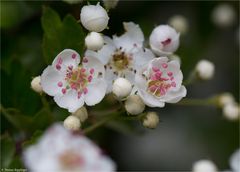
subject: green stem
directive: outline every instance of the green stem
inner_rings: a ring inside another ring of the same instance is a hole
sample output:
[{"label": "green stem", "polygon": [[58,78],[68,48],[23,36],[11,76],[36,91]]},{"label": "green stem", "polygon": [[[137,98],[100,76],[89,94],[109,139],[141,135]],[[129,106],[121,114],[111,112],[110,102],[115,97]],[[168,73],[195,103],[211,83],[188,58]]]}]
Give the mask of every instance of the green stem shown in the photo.
[{"label": "green stem", "polygon": [[192,71],[188,77],[183,83],[183,85],[187,86],[193,84],[197,79],[197,74],[195,70],[193,71]]},{"label": "green stem", "polygon": [[217,106],[217,105],[214,99],[210,98],[206,99],[188,99],[186,98],[182,100],[179,102],[175,104],[179,105],[183,105],[198,106],[200,105],[205,106]]},{"label": "green stem", "polygon": [[130,115],[126,116],[123,116],[119,117],[120,119],[127,120],[142,120],[146,115],[146,113],[144,113],[134,116],[133,115],[129,116]]},{"label": "green stem", "polygon": [[50,114],[51,112],[51,110],[48,102],[45,95],[41,95],[41,101],[43,105]]}]

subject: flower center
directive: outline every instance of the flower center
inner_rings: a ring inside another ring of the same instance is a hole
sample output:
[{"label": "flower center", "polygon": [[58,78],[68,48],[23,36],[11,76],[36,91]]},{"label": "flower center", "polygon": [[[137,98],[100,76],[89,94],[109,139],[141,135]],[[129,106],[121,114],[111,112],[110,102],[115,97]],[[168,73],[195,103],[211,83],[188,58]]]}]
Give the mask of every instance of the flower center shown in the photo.
[{"label": "flower center", "polygon": [[73,151],[69,150],[67,151],[66,151],[62,154],[59,156],[59,160],[61,164],[64,168],[75,168],[81,166],[84,162],[83,158],[79,155]]},{"label": "flower center", "polygon": [[[152,73],[148,81],[148,85],[147,89],[149,93],[158,97],[164,96],[170,88],[175,87],[176,87],[176,82],[174,80],[173,73],[171,71],[167,72],[167,76],[165,78],[163,75],[163,71],[155,67],[152,68]],[[163,68],[167,68],[169,66],[165,63],[161,65]]]},{"label": "flower center", "polygon": [[117,50],[114,54],[112,58],[112,62],[115,67],[119,70],[123,70],[123,69],[127,68],[130,62],[129,59],[130,61],[129,55],[128,55],[124,52],[120,50]]}]

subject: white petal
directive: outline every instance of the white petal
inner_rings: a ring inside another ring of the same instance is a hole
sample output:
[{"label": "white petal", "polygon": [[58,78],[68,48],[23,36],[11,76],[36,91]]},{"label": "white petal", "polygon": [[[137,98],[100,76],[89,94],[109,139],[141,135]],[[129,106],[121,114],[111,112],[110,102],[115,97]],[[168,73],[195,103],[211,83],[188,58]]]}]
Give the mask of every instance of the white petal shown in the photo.
[{"label": "white petal", "polygon": [[165,105],[165,103],[159,100],[145,91],[143,90],[139,90],[138,93],[141,97],[145,104],[150,107],[164,107]]},{"label": "white petal", "polygon": [[[68,66],[73,66],[73,68],[77,67],[80,62],[80,55],[75,51],[71,49],[66,49],[64,50],[57,55],[52,64],[53,67],[57,69],[57,65],[58,63],[61,67],[60,71],[64,71],[66,70]],[[60,62],[62,63],[59,63]]]},{"label": "white petal", "polygon": [[51,96],[58,95],[56,94],[61,94],[61,89],[62,88],[58,87],[58,82],[60,82],[61,81],[64,85],[64,74],[56,70],[51,66],[48,66],[43,72],[41,76],[41,85],[44,92]]},{"label": "white petal", "polygon": [[142,31],[140,27],[134,23],[132,22],[127,22],[129,23],[124,22],[124,27],[126,31],[123,35],[119,37],[115,36],[113,36],[113,40],[115,44],[118,48],[121,47],[123,48],[123,50],[128,52],[132,49],[133,49],[135,44],[139,47],[141,48],[143,46],[144,36]]},{"label": "white petal", "polygon": [[84,57],[86,61],[87,62],[83,62],[83,67],[89,69],[94,69],[94,71],[93,78],[98,77],[104,77],[105,72],[104,67],[104,66],[97,58],[93,57]]},{"label": "white petal", "polygon": [[166,102],[171,103],[176,103],[182,99],[182,98],[186,96],[187,92],[186,88],[183,86],[182,85],[178,91],[172,91],[168,93],[167,94],[165,98],[164,98]]},{"label": "white petal", "polygon": [[142,68],[140,72],[139,70],[135,76],[135,82],[136,86],[140,89],[145,90],[147,89],[147,81],[142,75],[146,69],[147,67],[146,65],[143,69]]},{"label": "white petal", "polygon": [[144,65],[148,64],[149,61],[155,58],[154,54],[148,49],[142,50],[144,49],[139,49],[139,51],[135,53],[133,53],[134,68],[137,69],[138,69]]},{"label": "white petal", "polygon": [[74,112],[78,109],[84,105],[84,98],[83,94],[79,99],[78,96],[78,95],[76,91],[74,90],[69,90],[65,93],[67,94],[59,95],[55,96],[54,99],[55,101],[58,105],[59,106],[63,108],[68,109],[69,112]]},{"label": "white petal", "polygon": [[112,90],[113,81],[118,77],[118,76],[114,74],[112,70],[109,70],[107,67],[105,74],[105,78],[107,85],[107,89],[106,93],[110,93]]},{"label": "white petal", "polygon": [[107,85],[104,79],[100,79],[96,80],[96,81],[92,83],[87,86],[88,90],[88,92],[85,96],[85,101],[88,106],[92,106],[100,102],[104,97],[106,93]]}]

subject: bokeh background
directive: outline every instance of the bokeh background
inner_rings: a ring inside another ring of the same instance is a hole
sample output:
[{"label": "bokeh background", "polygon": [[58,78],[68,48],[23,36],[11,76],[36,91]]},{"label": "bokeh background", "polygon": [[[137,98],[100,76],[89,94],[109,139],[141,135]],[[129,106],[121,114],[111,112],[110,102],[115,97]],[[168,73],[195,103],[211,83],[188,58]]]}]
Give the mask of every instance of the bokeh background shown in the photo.
[{"label": "bokeh background", "polygon": [[[119,125],[116,121],[96,130],[89,135],[105,152],[111,156],[118,166],[118,170],[135,170],[189,171],[195,161],[202,159],[210,159],[217,165],[220,170],[229,169],[229,157],[239,146],[239,123],[226,120],[223,116],[221,109],[209,106],[184,106],[167,104],[165,108],[159,109],[150,109],[158,111],[161,121],[158,127],[153,130],[145,129],[138,121],[128,121]],[[55,10],[62,18],[68,14],[73,15],[75,19],[79,20],[80,7],[87,2],[76,4],[70,4],[60,1],[1,1],[1,144],[1,163],[10,164],[9,167],[21,167],[22,163],[19,158],[26,141],[34,135],[40,135],[45,128],[55,121],[61,121],[68,115],[67,111],[57,108],[51,98],[47,98],[50,102],[54,112],[53,116],[47,116],[45,111],[41,110],[42,104],[41,97],[30,88],[32,77],[39,75],[47,65],[43,57],[43,50],[42,41],[44,33],[41,24],[41,19],[43,6],[48,6]],[[225,92],[231,92],[239,103],[239,1],[233,1],[187,1],[183,2],[177,1],[124,1],[120,0],[116,8],[109,12],[110,18],[109,29],[104,31],[105,35],[119,34],[123,33],[122,21],[132,21],[139,24],[143,31],[147,42],[152,29],[159,24],[167,24],[170,17],[179,14],[185,16],[189,23],[189,28],[187,33],[181,36],[180,46],[176,53],[181,57],[184,76],[186,78],[200,59],[207,59],[215,63],[216,73],[212,80],[203,82],[198,82],[187,87],[188,93],[187,98],[205,98]],[[218,4],[226,3],[232,6],[236,14],[236,19],[232,26],[222,28],[215,25],[212,21],[211,16],[213,10]],[[14,145],[13,149],[6,145]],[[8,115],[2,115],[4,110]],[[10,156],[11,161],[5,157]],[[34,126],[32,121],[28,119],[35,121]]]}]

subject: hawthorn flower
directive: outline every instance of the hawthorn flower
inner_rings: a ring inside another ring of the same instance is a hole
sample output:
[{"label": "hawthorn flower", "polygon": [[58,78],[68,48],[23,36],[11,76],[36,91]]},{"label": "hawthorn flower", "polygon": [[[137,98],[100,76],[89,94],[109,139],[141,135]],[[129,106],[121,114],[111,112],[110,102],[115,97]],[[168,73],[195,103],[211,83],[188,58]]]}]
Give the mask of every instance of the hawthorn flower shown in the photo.
[{"label": "hawthorn flower", "polygon": [[75,51],[70,49],[66,49],[59,53],[56,57],[51,65],[46,68],[43,72],[41,76],[41,84],[44,92],[45,92],[49,95],[54,97],[54,100],[60,107],[68,109],[69,112],[74,112],[78,109],[84,105],[84,101],[87,105],[92,106],[98,103],[102,100],[105,95],[107,86],[104,77],[104,67],[99,60],[93,57],[89,58],[88,57],[84,57],[80,66],[80,55]]},{"label": "hawthorn flower", "polygon": [[95,57],[99,59],[105,66],[106,72],[105,78],[108,83],[107,93],[112,92],[112,85],[113,81],[119,77],[127,78],[133,85],[134,81],[135,74],[140,67],[146,64],[150,60],[154,58],[154,54],[148,49],[143,48],[144,36],[139,26],[132,22],[127,22],[129,23],[124,22],[123,24],[126,31],[124,34],[119,37],[114,35],[112,40],[109,37],[105,36],[104,39],[105,44],[102,49],[96,52],[89,50],[86,51],[85,56],[90,57]]},{"label": "hawthorn flower", "polygon": [[169,55],[176,51],[179,45],[179,38],[180,34],[176,32],[177,31],[173,28],[167,25],[160,25],[156,27],[152,32],[149,39],[149,43],[151,47],[155,54],[160,55]]},{"label": "hawthorn flower", "polygon": [[26,166],[30,171],[39,172],[47,171],[48,172],[62,172],[71,171],[78,172],[76,171],[93,172],[91,171],[108,172],[115,171],[115,163],[109,158],[101,153],[101,151],[96,145],[83,135],[79,135],[67,130],[60,124],[55,124],[45,132],[46,133],[42,136],[37,144],[31,146],[24,150],[23,155],[23,159]]},{"label": "hawthorn flower", "polygon": [[170,103],[175,103],[179,101],[184,97],[185,97],[187,92],[185,87],[182,85],[183,75],[180,69],[180,63],[176,60],[169,61],[167,57],[160,57],[152,60],[144,67],[137,73],[135,80],[136,80],[137,94],[139,94],[145,104],[151,107],[164,107],[165,102]]}]

